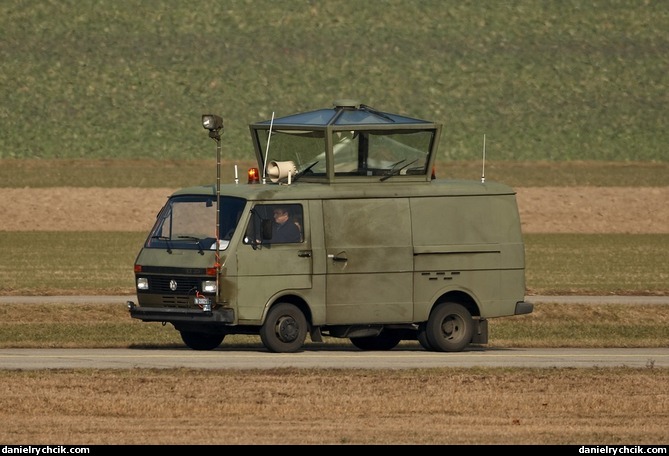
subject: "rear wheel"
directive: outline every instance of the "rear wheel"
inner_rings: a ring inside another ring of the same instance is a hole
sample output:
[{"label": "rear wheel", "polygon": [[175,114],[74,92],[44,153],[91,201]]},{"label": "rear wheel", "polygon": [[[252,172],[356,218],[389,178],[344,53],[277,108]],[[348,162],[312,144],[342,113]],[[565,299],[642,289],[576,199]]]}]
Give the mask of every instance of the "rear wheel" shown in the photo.
[{"label": "rear wheel", "polygon": [[465,307],[460,304],[454,303],[443,303],[436,307],[430,315],[425,328],[425,333],[427,341],[434,351],[455,352],[461,351],[471,342],[473,333],[473,322],[471,314]]},{"label": "rear wheel", "polygon": [[296,352],[303,346],[308,330],[306,318],[302,312],[294,305],[287,303],[279,303],[272,307],[268,313],[266,320],[260,330],[260,335],[263,345],[269,350],[273,352]]},{"label": "rear wheel", "polygon": [[362,350],[390,350],[397,346],[402,339],[401,339],[400,335],[384,329],[378,336],[371,336],[350,338],[351,343],[358,348]]},{"label": "rear wheel", "polygon": [[224,338],[224,335],[184,331],[180,331],[180,334],[183,341],[188,347],[194,350],[211,350],[217,348],[222,342]]}]

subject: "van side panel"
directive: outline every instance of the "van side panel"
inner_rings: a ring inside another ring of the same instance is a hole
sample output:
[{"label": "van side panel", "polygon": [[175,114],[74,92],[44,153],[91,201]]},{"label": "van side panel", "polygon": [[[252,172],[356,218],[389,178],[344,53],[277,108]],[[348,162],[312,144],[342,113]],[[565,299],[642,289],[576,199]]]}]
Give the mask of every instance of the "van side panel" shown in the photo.
[{"label": "van side panel", "polygon": [[515,201],[515,195],[495,195],[481,194],[479,195],[462,195],[416,198],[410,199],[413,228],[413,242],[416,247],[439,245],[498,244],[504,242],[522,242],[519,219]]},{"label": "van side panel", "polygon": [[326,253],[327,285],[327,324],[384,323],[411,322],[413,318],[412,298],[413,294],[413,248],[411,242],[411,221],[409,216],[409,200],[405,198],[376,198],[370,199],[323,200],[323,213]]},{"label": "van side panel", "polygon": [[478,304],[482,318],[513,315],[516,302],[524,300],[524,250],[515,195],[511,194],[494,195],[482,194],[418,198],[410,198],[411,209],[415,275],[414,293],[416,320],[426,320],[431,307],[438,298],[449,291],[456,290],[467,292]]}]

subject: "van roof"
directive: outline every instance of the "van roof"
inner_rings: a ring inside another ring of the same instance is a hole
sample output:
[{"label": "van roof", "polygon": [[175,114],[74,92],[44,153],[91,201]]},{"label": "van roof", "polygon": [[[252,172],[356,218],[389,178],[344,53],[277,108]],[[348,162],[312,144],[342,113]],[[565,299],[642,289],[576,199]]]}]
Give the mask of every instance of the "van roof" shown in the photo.
[{"label": "van roof", "polygon": [[319,109],[306,112],[293,114],[271,120],[267,120],[255,123],[254,126],[268,126],[272,124],[276,127],[294,126],[305,127],[324,127],[332,125],[351,127],[373,127],[392,125],[431,125],[433,122],[377,110],[369,106],[361,104],[354,100],[336,100],[331,108]]},{"label": "van roof", "polygon": [[[341,199],[370,198],[434,197],[444,196],[483,195],[514,195],[515,191],[508,185],[490,181],[483,183],[472,180],[437,179],[423,184],[411,184],[387,181],[381,185],[373,186],[365,184],[316,185],[308,183],[297,183],[290,185],[260,184],[222,184],[220,188],[221,195],[237,197],[255,201]],[[208,185],[184,188],[177,191],[172,195],[215,195],[215,185]]]}]

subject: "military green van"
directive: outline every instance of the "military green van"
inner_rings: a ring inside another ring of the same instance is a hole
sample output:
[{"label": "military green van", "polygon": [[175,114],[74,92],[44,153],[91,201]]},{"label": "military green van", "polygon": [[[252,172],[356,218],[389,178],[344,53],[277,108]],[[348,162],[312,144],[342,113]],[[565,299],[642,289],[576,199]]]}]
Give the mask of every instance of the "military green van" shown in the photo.
[{"label": "military green van", "polygon": [[460,352],[470,344],[488,343],[488,319],[532,313],[533,305],[524,301],[525,285],[524,247],[514,189],[494,182],[437,179],[433,170],[441,132],[441,124],[381,111],[351,100],[340,100],[330,107],[250,124],[250,131],[258,165],[240,179],[235,166],[235,183],[220,184],[220,145],[223,120],[217,115],[203,115],[203,126],[217,143],[217,182],[212,185],[182,189],[169,196],[137,257],[134,267],[137,303],[127,302],[131,318],[172,324],[188,347],[197,350],[213,350],[230,334],[255,334],[271,352],[295,352],[302,348],[308,335],[313,342],[323,341],[323,336],[348,339],[361,350],[391,350],[403,340],[417,340],[427,351]]}]

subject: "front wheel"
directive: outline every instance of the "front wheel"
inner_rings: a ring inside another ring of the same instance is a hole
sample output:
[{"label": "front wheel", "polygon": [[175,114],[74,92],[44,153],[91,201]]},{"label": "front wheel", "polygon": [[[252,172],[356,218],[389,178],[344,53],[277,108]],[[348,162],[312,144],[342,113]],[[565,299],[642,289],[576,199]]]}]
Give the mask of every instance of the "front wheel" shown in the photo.
[{"label": "front wheel", "polygon": [[212,334],[184,331],[180,331],[180,334],[183,341],[188,347],[194,350],[211,350],[217,348],[222,342],[224,338],[224,335],[218,334]]},{"label": "front wheel", "polygon": [[449,352],[456,352],[461,351],[471,342],[473,334],[473,320],[471,314],[465,307],[460,304],[454,303],[442,303],[432,311],[425,327],[425,335],[430,347],[436,351]]},{"label": "front wheel", "polygon": [[264,346],[270,351],[280,353],[285,353],[296,352],[303,346],[308,330],[306,318],[302,312],[294,305],[287,303],[279,303],[272,307],[268,313],[265,323],[261,326],[260,333],[261,340]]}]

